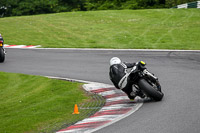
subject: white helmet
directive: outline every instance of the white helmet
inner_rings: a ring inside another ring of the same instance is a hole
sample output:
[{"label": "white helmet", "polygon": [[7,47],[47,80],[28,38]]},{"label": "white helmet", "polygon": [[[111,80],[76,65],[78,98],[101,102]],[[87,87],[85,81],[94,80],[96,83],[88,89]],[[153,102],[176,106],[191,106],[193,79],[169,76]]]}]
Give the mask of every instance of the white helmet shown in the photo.
[{"label": "white helmet", "polygon": [[115,64],[120,64],[121,62],[121,60],[117,57],[112,57],[110,60],[110,66],[114,65]]}]

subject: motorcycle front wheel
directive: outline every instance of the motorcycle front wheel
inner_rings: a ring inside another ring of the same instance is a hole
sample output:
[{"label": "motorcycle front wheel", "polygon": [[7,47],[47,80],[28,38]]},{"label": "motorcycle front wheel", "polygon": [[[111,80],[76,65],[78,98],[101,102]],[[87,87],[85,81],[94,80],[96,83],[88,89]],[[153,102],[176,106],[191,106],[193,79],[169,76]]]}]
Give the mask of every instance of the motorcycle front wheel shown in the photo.
[{"label": "motorcycle front wheel", "polygon": [[144,79],[140,79],[138,83],[138,85],[140,88],[141,89],[150,97],[154,99],[156,101],[161,101],[164,95],[161,91],[158,90],[160,89],[157,89],[154,87]]},{"label": "motorcycle front wheel", "polygon": [[0,62],[4,62],[5,58],[5,54],[3,49],[4,48],[0,47]]}]

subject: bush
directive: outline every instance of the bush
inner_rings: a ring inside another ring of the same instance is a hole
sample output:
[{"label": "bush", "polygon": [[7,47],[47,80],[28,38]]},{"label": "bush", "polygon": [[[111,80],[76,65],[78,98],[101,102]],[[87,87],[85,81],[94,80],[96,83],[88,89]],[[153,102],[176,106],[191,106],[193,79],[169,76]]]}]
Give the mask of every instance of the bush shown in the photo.
[{"label": "bush", "polygon": [[126,2],[122,4],[122,9],[139,9],[140,8],[137,2],[135,1],[137,0],[128,0],[130,1],[126,1]]}]

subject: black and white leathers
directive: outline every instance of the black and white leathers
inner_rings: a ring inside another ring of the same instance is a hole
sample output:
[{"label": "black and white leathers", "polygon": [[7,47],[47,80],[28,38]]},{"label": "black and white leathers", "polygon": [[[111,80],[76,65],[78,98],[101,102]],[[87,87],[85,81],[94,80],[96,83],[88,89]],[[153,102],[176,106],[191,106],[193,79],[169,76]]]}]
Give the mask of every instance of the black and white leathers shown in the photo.
[{"label": "black and white leathers", "polygon": [[112,81],[116,88],[126,90],[132,86],[133,85],[129,82],[130,78],[129,79],[130,72],[129,74],[128,69],[134,67],[135,65],[135,63],[124,63],[126,62],[119,64],[115,64],[111,66],[110,67],[110,74],[109,72],[110,80]]}]

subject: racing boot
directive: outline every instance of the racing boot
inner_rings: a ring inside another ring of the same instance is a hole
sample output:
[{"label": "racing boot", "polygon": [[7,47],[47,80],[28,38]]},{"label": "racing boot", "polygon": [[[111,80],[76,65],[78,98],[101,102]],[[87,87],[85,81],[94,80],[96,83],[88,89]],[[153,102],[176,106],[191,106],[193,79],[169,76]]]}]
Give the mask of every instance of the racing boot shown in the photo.
[{"label": "racing boot", "polygon": [[128,96],[130,100],[134,100],[136,96],[137,96],[135,91],[133,91],[129,94],[128,95]]}]

